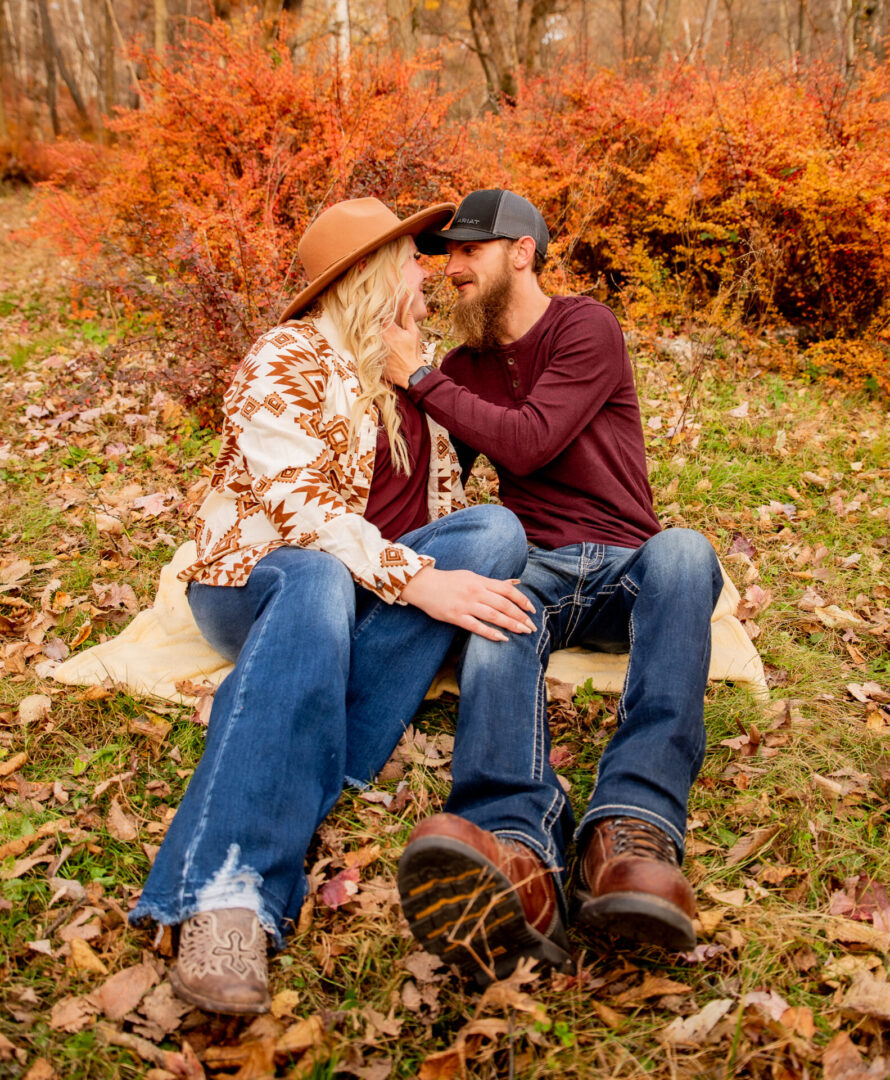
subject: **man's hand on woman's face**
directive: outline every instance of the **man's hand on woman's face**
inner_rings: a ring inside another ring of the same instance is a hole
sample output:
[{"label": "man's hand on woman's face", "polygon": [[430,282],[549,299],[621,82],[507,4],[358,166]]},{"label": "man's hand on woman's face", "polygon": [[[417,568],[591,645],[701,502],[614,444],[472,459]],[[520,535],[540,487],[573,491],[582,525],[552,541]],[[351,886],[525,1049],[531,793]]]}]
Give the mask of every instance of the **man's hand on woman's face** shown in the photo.
[{"label": "man's hand on woman's face", "polygon": [[386,363],[385,375],[393,384],[407,389],[409,376],[422,364],[419,327],[410,310],[412,299],[410,294],[401,306],[395,322],[383,331],[384,341],[389,349],[389,356]]},{"label": "man's hand on woman's face", "polygon": [[488,578],[467,570],[442,571],[428,565],[414,576],[401,592],[401,599],[419,608],[433,618],[456,625],[493,641],[507,641],[507,637],[497,627],[516,633],[530,633],[536,629],[528,613],[534,613],[534,605],[516,586],[516,581]]}]

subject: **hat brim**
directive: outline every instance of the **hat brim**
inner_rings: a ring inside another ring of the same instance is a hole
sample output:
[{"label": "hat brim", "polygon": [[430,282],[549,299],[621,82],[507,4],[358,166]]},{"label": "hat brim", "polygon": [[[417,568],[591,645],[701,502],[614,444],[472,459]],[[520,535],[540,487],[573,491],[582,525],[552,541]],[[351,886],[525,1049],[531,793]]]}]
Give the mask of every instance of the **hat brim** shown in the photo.
[{"label": "hat brim", "polygon": [[416,238],[417,247],[422,253],[430,255],[439,255],[447,253],[446,243],[451,242],[461,243],[474,241],[485,242],[497,239],[513,239],[501,233],[491,233],[490,231],[464,226],[438,231],[429,230]]},{"label": "hat brim", "polygon": [[434,205],[407,218],[375,239],[358,247],[329,267],[297,295],[282,312],[278,319],[279,324],[304,313],[328,286],[365,256],[370,254],[389,242],[405,236],[418,236],[422,231],[440,228],[452,218],[457,206],[451,202]]}]

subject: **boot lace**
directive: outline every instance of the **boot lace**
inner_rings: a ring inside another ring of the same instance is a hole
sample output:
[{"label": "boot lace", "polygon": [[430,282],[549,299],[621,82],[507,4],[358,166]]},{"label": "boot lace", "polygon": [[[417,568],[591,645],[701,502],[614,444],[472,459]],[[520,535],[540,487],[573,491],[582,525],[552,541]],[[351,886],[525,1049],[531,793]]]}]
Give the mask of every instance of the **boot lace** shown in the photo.
[{"label": "boot lace", "polygon": [[664,831],[649,822],[639,819],[617,817],[606,819],[602,822],[602,828],[607,831],[616,855],[628,855],[659,859],[677,867],[678,861],[674,843]]}]

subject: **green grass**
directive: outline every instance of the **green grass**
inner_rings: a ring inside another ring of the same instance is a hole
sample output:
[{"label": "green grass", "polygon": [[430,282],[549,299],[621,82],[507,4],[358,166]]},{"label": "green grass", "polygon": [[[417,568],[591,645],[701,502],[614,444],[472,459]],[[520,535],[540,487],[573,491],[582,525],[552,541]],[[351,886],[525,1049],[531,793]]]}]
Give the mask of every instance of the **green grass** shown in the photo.
[{"label": "green grass", "polygon": [[[752,545],[755,583],[773,594],[755,641],[773,679],[772,701],[791,700],[791,721],[783,728],[740,687],[711,686],[705,704],[710,747],[689,804],[694,827],[686,866],[707,920],[699,940],[718,949],[694,965],[650,951],[622,952],[570,932],[581,965],[575,978],[543,978],[525,987],[547,1015],[544,1021],[513,1009],[512,1032],[472,1047],[466,1075],[681,1080],[809,1076],[819,1080],[823,1048],[839,1030],[849,1033],[865,1059],[888,1053],[885,1026],[850,1016],[838,1004],[860,963],[888,972],[885,952],[833,938],[826,915],[831,895],[858,873],[890,885],[887,807],[890,803],[890,732],[867,729],[865,707],[846,692],[848,682],[890,684],[887,638],[869,631],[846,636],[797,606],[806,587],[815,587],[828,603],[877,616],[890,575],[890,446],[885,405],[864,395],[842,399],[807,381],[748,375],[738,343],[724,337],[696,381],[682,365],[655,358],[644,334],[634,359],[645,421],[661,416],[662,428],[646,427],[656,503],[669,524],[686,524],[708,534],[743,595],[749,566],[725,557],[738,534]],[[98,316],[75,324],[64,305],[23,288],[0,298],[0,319],[19,310],[34,311],[33,335],[21,341],[0,397],[0,439],[15,455],[0,462],[0,565],[23,558],[40,567],[0,596],[47,612],[45,635],[71,643],[89,618],[93,628],[81,648],[117,631],[123,620],[91,609],[94,582],[130,584],[144,607],[173,548],[155,535],[160,528],[177,543],[189,534],[191,508],[144,521],[132,514],[121,537],[96,532],[92,516],[100,497],[137,482],[145,493],[176,487],[182,494],[214,458],[219,437],[182,416],[170,427],[150,424],[155,446],[139,441],[121,414],[148,410],[155,389],[129,358],[124,394],[139,404],[104,415],[91,429],[57,440],[38,418],[29,433],[23,410],[52,398],[54,409],[92,407],[110,393],[119,369],[105,370],[102,350],[118,329]],[[63,860],[53,874],[87,887],[103,929],[90,943],[111,974],[143,960],[152,939],[121,922],[148,871],[147,845],[158,844],[203,749],[204,734],[187,708],[164,711],[170,732],[156,743],[133,727],[154,706],[117,692],[99,700],[35,677],[30,656],[22,675],[6,651],[25,641],[12,627],[0,641],[0,658],[7,666],[0,710],[0,767],[17,752],[29,755],[17,778],[1,777],[0,845],[55,821],[67,827],[46,845],[46,857]],[[411,1009],[409,960],[416,952],[392,896],[399,854],[414,824],[445,805],[448,770],[410,765],[378,787],[400,801],[395,811],[348,791],[337,804],[307,860],[322,879],[344,868],[345,853],[380,844],[379,857],[362,871],[361,884],[376,901],[332,911],[317,901],[311,921],[271,963],[273,991],[297,991],[293,1019],[321,1013],[330,1026],[323,1053],[293,1075],[329,1077],[348,1063],[390,1060],[391,1077],[415,1078],[428,1055],[451,1047],[461,1027],[477,1019],[480,995],[443,976],[423,1006]],[[41,849],[39,841],[0,865],[0,995],[0,1032],[22,1051],[23,1061],[0,1061],[0,1076],[22,1077],[41,1055],[65,1078],[141,1077],[151,1067],[124,1048],[106,1045],[92,1026],[74,1035],[48,1027],[53,1004],[96,988],[104,977],[72,971],[59,933],[78,915],[70,900],[55,901],[44,861],[11,876],[17,861]],[[582,813],[613,725],[616,699],[586,686],[552,714],[554,745],[573,753],[565,772],[576,814]],[[710,1045],[665,1050],[657,1037],[676,1015],[755,990],[775,990],[791,1005],[812,1009],[814,1035],[795,1035],[734,1004]],[[691,992],[620,1006],[616,998],[649,975],[684,983]],[[237,1042],[248,1023],[197,1020],[188,1034],[198,1048]],[[427,736],[454,734],[456,705],[448,700],[425,705],[415,723]],[[53,707],[47,719],[22,727],[17,704],[33,693],[50,693]],[[776,753],[749,758],[722,743],[754,728]],[[771,839],[734,866],[726,862],[729,849],[756,829],[773,828]],[[116,839],[108,821],[113,799],[138,822],[137,840]],[[79,376],[41,361],[58,346],[90,370]],[[370,1009],[400,1025],[398,1035],[368,1034]],[[672,439],[666,431],[688,397],[687,429]],[[796,504],[797,516],[759,512],[772,501]],[[813,777],[851,783],[840,796],[821,787]],[[73,601],[56,612],[41,606],[61,591]],[[83,496],[71,506],[58,505],[58,492],[77,488]],[[492,497],[489,479],[474,484],[476,499]],[[52,958],[27,946],[49,936]],[[713,897],[744,890],[741,907]],[[828,477],[825,488],[803,479],[807,471]],[[124,458],[105,454],[118,441],[129,447]],[[483,1016],[509,1021],[510,1009],[496,1008]],[[36,457],[24,453],[45,438],[49,445]],[[817,567],[812,553],[821,545],[829,551]],[[748,417],[728,415],[747,399]],[[0,325],[0,352],[11,354]],[[180,1046],[181,1029],[163,1044]]]}]

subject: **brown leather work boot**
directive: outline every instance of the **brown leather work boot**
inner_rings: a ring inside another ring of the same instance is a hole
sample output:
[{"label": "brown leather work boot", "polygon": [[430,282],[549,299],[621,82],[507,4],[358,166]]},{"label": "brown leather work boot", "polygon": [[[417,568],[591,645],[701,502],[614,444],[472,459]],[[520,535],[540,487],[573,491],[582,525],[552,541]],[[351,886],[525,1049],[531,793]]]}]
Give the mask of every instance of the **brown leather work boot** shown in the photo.
[{"label": "brown leather work boot", "polygon": [[583,926],[677,951],[693,949],[696,942],[692,921],[695,914],[695,899],[692,889],[680,870],[674,843],[666,833],[646,820],[622,817],[611,817],[594,822],[586,848],[580,856],[577,922]]},{"label": "brown leather work boot", "polygon": [[177,996],[206,1010],[228,1014],[259,1014],[268,1011],[270,1000],[268,989],[267,938],[255,913],[249,909],[236,908],[201,912],[187,919],[181,925],[177,962],[170,974],[170,982]]},{"label": "brown leather work boot", "polygon": [[458,966],[463,975],[474,978],[482,985],[512,973],[521,957],[531,957],[566,971],[572,965],[552,873],[531,850],[520,844],[502,840],[465,819],[451,814],[438,814],[415,826],[399,863],[398,884],[402,907],[412,932],[423,948]]}]

